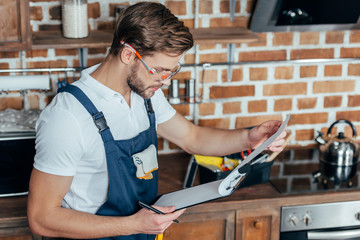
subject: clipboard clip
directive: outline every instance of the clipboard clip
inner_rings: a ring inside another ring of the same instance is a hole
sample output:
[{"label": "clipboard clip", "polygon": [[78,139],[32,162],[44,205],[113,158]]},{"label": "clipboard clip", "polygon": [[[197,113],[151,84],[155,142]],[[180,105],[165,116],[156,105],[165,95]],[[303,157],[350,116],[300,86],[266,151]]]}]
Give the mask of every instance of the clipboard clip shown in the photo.
[{"label": "clipboard clip", "polygon": [[218,192],[223,196],[230,195],[233,193],[244,180],[248,174],[251,170],[251,165],[249,164],[245,164],[245,165],[239,168],[238,170],[234,171],[233,171],[223,180],[219,186]]}]

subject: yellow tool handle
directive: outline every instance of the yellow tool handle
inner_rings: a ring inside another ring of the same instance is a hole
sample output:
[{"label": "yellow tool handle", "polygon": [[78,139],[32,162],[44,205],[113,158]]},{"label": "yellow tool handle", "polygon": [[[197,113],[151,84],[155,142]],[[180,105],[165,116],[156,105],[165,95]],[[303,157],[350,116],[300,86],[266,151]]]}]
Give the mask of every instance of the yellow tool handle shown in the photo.
[{"label": "yellow tool handle", "polygon": [[159,234],[157,235],[155,240],[163,240],[163,234]]}]

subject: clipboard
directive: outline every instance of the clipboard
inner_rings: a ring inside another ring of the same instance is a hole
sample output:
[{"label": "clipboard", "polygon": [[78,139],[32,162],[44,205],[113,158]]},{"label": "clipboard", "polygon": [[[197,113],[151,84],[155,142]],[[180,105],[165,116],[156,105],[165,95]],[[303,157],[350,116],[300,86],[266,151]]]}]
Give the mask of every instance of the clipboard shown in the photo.
[{"label": "clipboard", "polygon": [[226,178],[192,187],[184,189],[177,191],[171,192],[158,196],[153,203],[154,205],[159,206],[171,206],[175,205],[177,210],[190,207],[196,205],[207,202],[217,199],[226,197],[231,195],[241,184],[246,177],[249,172],[251,168],[251,161],[259,154],[264,150],[278,137],[285,128],[290,118],[289,114],[285,120],[279,128],[277,132],[270,137],[249,155],[235,168],[231,172]]}]

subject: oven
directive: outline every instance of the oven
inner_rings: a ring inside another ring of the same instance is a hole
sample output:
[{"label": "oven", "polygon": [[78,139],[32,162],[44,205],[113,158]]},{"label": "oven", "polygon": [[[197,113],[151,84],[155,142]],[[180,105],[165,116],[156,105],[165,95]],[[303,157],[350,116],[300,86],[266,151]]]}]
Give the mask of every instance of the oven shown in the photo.
[{"label": "oven", "polygon": [[0,197],[6,197],[10,196],[23,195],[27,194],[28,190],[29,181],[32,169],[35,152],[35,132],[15,132],[11,133],[0,133]]},{"label": "oven", "polygon": [[360,239],[360,201],[351,201],[347,202],[326,203],[309,205],[281,207],[280,240],[293,240],[316,239],[353,239],[351,240]]},{"label": "oven", "polygon": [[0,112],[0,197],[4,197],[20,195],[24,195],[28,193],[30,175],[33,167],[33,162],[35,154],[35,140],[36,136],[35,129],[35,124],[41,111],[39,110],[21,110],[7,109]]},{"label": "oven", "polygon": [[[297,206],[284,206],[281,208],[280,223],[280,240],[327,239],[355,239],[360,240],[360,196],[358,201],[349,201],[331,202],[330,198],[327,204],[326,198],[322,203],[314,204],[301,205],[301,201]],[[338,182],[324,176],[319,177],[318,173],[320,168],[320,153],[317,147],[304,148],[285,150],[278,155],[271,169],[270,183],[283,195],[300,196],[303,194],[308,195],[312,193],[317,194],[328,192],[360,191],[360,166],[351,178]]]}]

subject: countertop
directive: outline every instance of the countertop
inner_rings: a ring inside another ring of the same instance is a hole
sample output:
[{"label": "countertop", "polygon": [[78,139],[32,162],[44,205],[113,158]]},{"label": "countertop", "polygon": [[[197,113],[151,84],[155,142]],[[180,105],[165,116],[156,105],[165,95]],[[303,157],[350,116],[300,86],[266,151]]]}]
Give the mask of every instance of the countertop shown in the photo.
[{"label": "countertop", "polygon": [[[241,209],[263,206],[264,203],[278,206],[310,204],[328,202],[360,200],[360,190],[338,191],[332,191],[317,193],[291,194],[281,194],[274,188],[270,182],[261,184],[257,184],[252,186],[239,189],[230,196],[192,207],[186,210],[186,214],[197,212],[212,211],[218,203],[220,204],[223,210],[236,208]],[[182,152],[180,153],[159,155],[159,194],[165,193],[182,189],[186,171],[191,155]],[[27,227],[26,208],[27,196],[20,196],[16,197],[10,197],[0,198],[0,236],[7,236],[15,231],[15,228],[24,233],[29,231]],[[198,176],[194,180],[194,185],[200,184]]]}]

